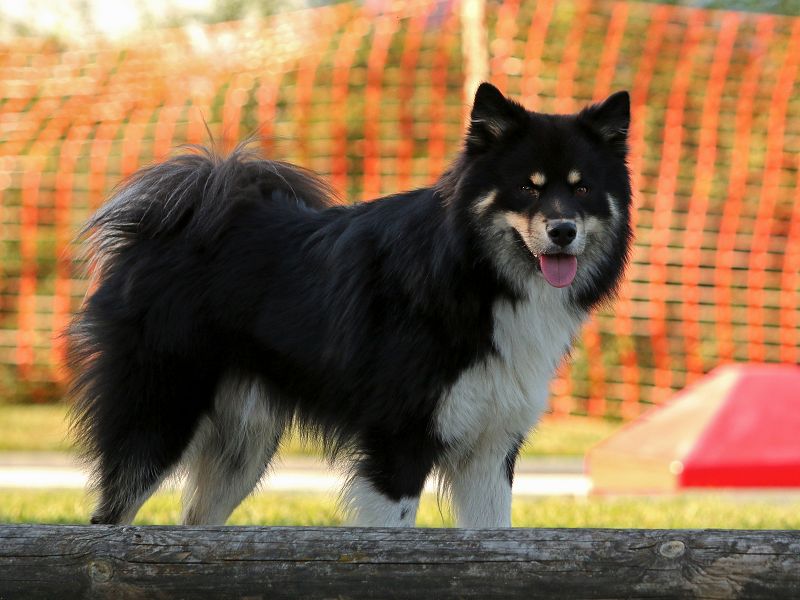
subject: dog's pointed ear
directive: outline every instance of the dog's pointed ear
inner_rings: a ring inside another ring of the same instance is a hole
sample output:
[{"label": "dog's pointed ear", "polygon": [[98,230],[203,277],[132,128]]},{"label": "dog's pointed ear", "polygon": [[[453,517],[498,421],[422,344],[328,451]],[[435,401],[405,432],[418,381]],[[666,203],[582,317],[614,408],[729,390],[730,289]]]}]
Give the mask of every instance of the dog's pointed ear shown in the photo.
[{"label": "dog's pointed ear", "polygon": [[467,149],[471,151],[478,152],[485,150],[512,131],[523,126],[527,117],[527,113],[523,107],[507,98],[494,86],[484,82],[477,89],[472,109],[466,141]]},{"label": "dog's pointed ear", "polygon": [[585,124],[611,146],[615,153],[622,157],[626,156],[628,149],[627,141],[630,122],[630,98],[627,91],[621,91],[611,95],[603,102],[585,108],[578,116],[579,120]]}]

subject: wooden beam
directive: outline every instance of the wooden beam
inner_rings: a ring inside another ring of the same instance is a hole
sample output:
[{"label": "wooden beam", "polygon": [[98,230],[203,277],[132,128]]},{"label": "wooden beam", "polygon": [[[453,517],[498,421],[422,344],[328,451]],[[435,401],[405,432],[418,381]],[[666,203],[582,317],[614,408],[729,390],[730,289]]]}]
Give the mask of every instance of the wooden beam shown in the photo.
[{"label": "wooden beam", "polygon": [[800,598],[800,531],[532,529],[482,530],[361,528],[58,526],[21,525],[0,527],[0,595],[1,599],[144,598],[264,598],[415,599],[477,598],[627,598]]}]

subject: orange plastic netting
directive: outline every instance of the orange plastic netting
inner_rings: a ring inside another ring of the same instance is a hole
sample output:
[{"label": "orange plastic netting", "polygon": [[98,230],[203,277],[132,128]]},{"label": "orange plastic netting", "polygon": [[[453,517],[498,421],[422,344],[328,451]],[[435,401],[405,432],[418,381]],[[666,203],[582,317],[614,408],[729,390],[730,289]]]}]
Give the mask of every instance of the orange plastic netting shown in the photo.
[{"label": "orange plastic netting", "polygon": [[[265,153],[327,173],[344,196],[355,200],[428,183],[444,168],[460,142],[466,107],[465,72],[476,57],[463,50],[465,22],[453,3],[408,1],[381,13],[349,3],[275,16],[264,20],[151,32],[121,44],[95,39],[65,49],[46,39],[15,39],[0,48],[0,398],[43,401],[62,395],[62,344],[58,337],[87,290],[71,242],[81,223],[120,178],[169,153],[178,143],[207,141],[204,119],[221,147],[253,132],[262,136]],[[797,79],[800,56],[800,19],[626,2],[509,0],[489,6],[479,34],[488,36],[484,69],[492,81],[533,109],[570,112],[617,89],[630,89],[633,107],[632,151],[637,237],[633,263],[618,302],[589,322],[569,364],[553,384],[555,411],[633,417],[644,404],[658,402],[718,364],[734,361],[800,362],[800,96]]]}]

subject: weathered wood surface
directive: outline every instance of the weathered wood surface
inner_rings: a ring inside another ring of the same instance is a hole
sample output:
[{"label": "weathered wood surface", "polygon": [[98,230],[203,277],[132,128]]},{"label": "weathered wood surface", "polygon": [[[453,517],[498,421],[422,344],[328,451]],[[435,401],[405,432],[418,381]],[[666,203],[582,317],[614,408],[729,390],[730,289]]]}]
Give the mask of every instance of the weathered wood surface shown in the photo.
[{"label": "weathered wood surface", "polygon": [[143,598],[353,599],[490,598],[650,598],[735,598],[800,599],[800,531],[530,529],[485,530],[318,528],[43,526],[0,526],[0,599]]}]

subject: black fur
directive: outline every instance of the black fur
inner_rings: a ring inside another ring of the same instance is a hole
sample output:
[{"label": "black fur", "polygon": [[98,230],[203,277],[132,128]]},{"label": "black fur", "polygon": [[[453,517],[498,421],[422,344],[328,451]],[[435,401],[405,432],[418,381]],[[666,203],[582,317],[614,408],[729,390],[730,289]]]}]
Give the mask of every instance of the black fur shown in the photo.
[{"label": "black fur", "polygon": [[524,438],[520,437],[517,438],[507,454],[505,460],[506,475],[509,485],[513,484],[514,475],[516,462],[524,442]]},{"label": "black fur", "polygon": [[[220,378],[233,371],[268,383],[273,409],[321,436],[332,453],[344,447],[358,452],[358,472],[390,499],[417,495],[447,449],[432,419],[441,396],[466,369],[494,353],[492,309],[498,299],[520,300],[522,283],[500,270],[484,224],[474,215],[474,202],[489,190],[498,190],[494,210],[580,213],[589,211],[600,219],[610,219],[601,196],[556,210],[543,192],[537,207],[520,196],[519,185],[535,169],[559,174],[575,162],[596,187],[618,197],[622,220],[597,254],[596,273],[576,283],[570,297],[577,310],[587,310],[613,294],[626,262],[630,237],[629,220],[630,190],[623,156],[628,97],[571,117],[530,113],[489,87],[481,86],[464,150],[435,186],[350,206],[340,205],[329,187],[314,175],[295,166],[257,158],[242,147],[223,160],[206,150],[180,156],[134,175],[88,224],[96,287],[70,329],[69,362],[73,374],[74,428],[89,458],[96,462],[96,477],[101,496],[94,522],[118,522],[137,496],[144,496],[180,461],[203,416],[211,412]],[[517,440],[506,461],[509,481],[521,439]],[[524,250],[518,258],[531,277],[539,277]]]}]

